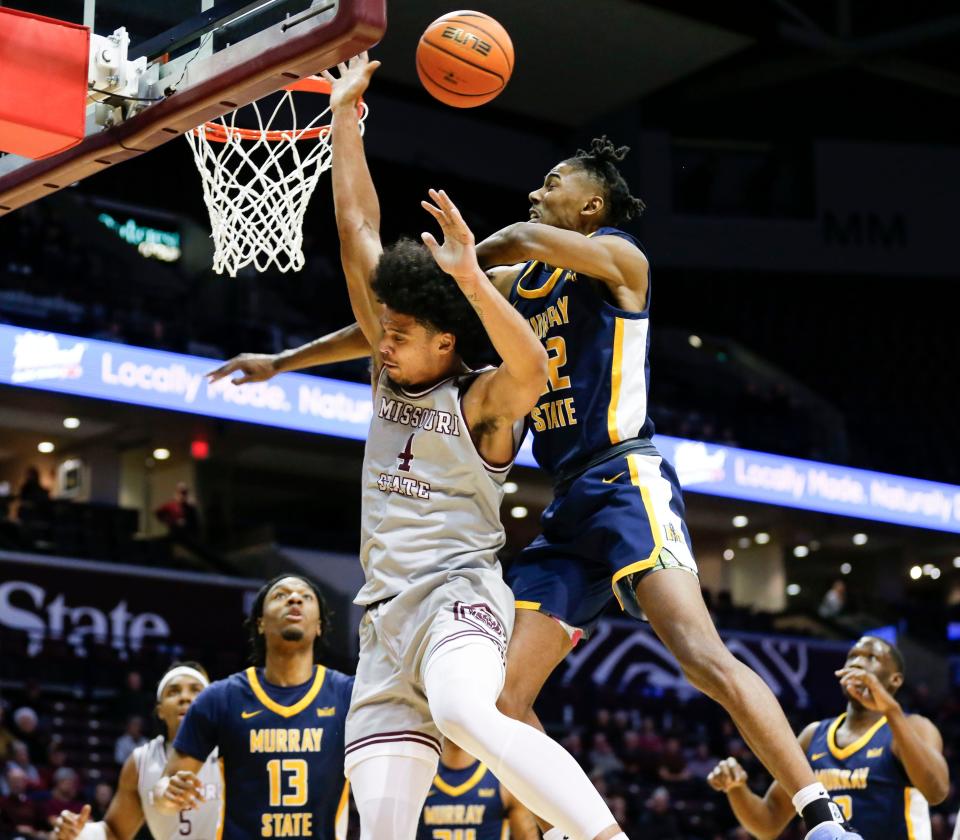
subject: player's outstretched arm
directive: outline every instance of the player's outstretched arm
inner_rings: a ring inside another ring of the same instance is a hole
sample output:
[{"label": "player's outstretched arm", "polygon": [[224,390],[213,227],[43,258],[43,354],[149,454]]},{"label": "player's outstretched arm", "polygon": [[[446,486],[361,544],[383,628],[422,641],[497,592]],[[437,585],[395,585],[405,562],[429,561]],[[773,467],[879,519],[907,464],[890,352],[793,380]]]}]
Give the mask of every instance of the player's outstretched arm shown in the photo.
[{"label": "player's outstretched arm", "polygon": [[296,371],[322,365],[370,357],[370,347],[358,324],[355,323],[297,347],[274,354],[242,353],[206,374],[211,383],[240,372],[241,375],[231,380],[236,385],[267,381],[279,373]]},{"label": "player's outstretched arm", "polygon": [[737,820],[749,833],[760,840],[770,840],[779,836],[795,814],[790,797],[775,780],[762,798],[748,788],[746,772],[735,758],[729,757],[718,764],[707,777],[708,783],[716,790],[725,793]]},{"label": "player's outstretched arm", "polygon": [[649,264],[641,250],[620,236],[587,237],[580,233],[537,222],[519,222],[502,229],[481,242],[477,247],[478,258],[482,267],[513,264],[533,260],[560,267],[598,279],[609,287],[629,289],[645,302],[648,283]]},{"label": "player's outstretched arm", "polygon": [[198,775],[204,762],[180,752],[174,748],[161,778],[153,788],[153,804],[163,813],[171,814],[197,807],[203,800],[203,785]]},{"label": "player's outstretched arm", "polygon": [[501,785],[500,789],[501,799],[505,808],[509,825],[509,835],[512,840],[540,840],[541,836],[534,815],[524,806],[505,788]]},{"label": "player's outstretched arm", "polygon": [[79,815],[64,810],[58,818],[51,836],[52,840],[132,840],[144,822],[144,815],[138,789],[138,770],[134,756],[130,755],[126,760],[121,771],[116,792],[102,822],[88,823],[90,809],[87,805]]},{"label": "player's outstretched arm", "polygon": [[453,278],[476,312],[502,361],[498,370],[477,382],[469,391],[465,405],[472,428],[478,421],[495,427],[524,417],[533,407],[546,386],[547,374],[547,355],[540,342],[526,321],[495,289],[477,263],[474,237],[455,205],[443,191],[430,190],[429,194],[434,203],[425,201],[421,204],[440,224],[444,237],[442,246],[429,232],[421,236],[440,267]]},{"label": "player's outstretched arm", "polygon": [[357,110],[360,101],[379,62],[369,60],[365,52],[345,63],[338,66],[339,78],[324,70],[323,77],[331,83],[332,139],[332,174],[334,203],[343,265],[353,312],[368,343],[375,351],[379,344],[382,330],[380,323],[381,306],[370,288],[370,278],[383,250],[380,238],[380,206],[365,157]]},{"label": "player's outstretched arm", "polygon": [[949,768],[943,754],[943,739],[936,726],[925,717],[918,715],[906,715],[896,698],[885,688],[876,675],[860,668],[846,667],[836,672],[845,691],[866,708],[884,715],[893,735],[893,752],[903,765],[911,784],[919,790],[932,806],[944,801],[949,793]]}]

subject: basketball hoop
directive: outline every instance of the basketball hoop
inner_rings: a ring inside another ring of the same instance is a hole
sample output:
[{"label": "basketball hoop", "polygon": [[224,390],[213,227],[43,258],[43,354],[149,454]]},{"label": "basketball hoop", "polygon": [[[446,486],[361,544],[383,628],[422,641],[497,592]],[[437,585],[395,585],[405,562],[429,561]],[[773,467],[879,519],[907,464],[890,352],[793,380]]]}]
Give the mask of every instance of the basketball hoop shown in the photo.
[{"label": "basketball hoop", "polygon": [[[236,125],[237,110],[220,119],[206,123],[186,133],[203,183],[204,200],[210,216],[214,248],[213,271],[236,277],[239,270],[252,263],[261,273],[273,265],[281,272],[301,270],[304,264],[302,227],[307,206],[321,174],[331,167],[332,153],[328,107],[303,126],[298,128],[294,92],[330,94],[330,83],[318,77],[307,77],[284,88],[276,105],[265,120],[256,101],[250,105],[258,127],[244,128]],[[274,129],[277,116],[288,110],[292,128]],[[358,116],[362,133],[368,108],[361,100]]]}]

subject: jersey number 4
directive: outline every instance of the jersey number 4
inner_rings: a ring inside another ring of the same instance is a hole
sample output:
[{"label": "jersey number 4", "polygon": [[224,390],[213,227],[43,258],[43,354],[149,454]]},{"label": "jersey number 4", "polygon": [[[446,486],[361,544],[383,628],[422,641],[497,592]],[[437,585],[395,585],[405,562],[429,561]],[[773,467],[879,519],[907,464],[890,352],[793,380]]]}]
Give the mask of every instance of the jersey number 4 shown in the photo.
[{"label": "jersey number 4", "polygon": [[398,468],[400,471],[410,471],[410,465],[414,457],[412,450],[412,442],[414,438],[414,434],[411,434],[407,440],[405,447],[397,456],[400,462]]},{"label": "jersey number 4", "polygon": [[[306,805],[308,796],[308,766],[305,759],[272,759],[267,764],[270,792],[270,807],[300,807]],[[288,793],[284,791],[287,786],[292,790]]]}]

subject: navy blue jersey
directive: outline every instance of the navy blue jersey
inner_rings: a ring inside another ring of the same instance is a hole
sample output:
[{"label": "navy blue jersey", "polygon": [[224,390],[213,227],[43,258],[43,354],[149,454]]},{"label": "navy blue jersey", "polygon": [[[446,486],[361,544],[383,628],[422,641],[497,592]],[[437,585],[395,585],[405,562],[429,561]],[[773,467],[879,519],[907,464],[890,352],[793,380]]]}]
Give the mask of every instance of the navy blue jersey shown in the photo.
[{"label": "navy blue jersey", "polygon": [[353,678],[318,665],[313,678],[301,686],[279,687],[266,682],[261,669],[250,668],[208,686],[191,705],[173,744],[179,752],[201,760],[218,747],[223,781],[223,809],[218,840],[249,840],[253,838],[311,837],[320,840],[335,840],[336,821],[346,819],[347,790],[344,778],[344,723],[351,699]]},{"label": "navy blue jersey", "polygon": [[[620,310],[606,299],[603,284],[592,278],[535,261],[524,266],[510,292],[509,301],[531,324],[550,356],[548,387],[531,413],[534,457],[543,469],[553,475],[631,437],[652,437],[653,425],[647,416],[649,376],[649,288],[646,309],[638,314]],[[640,247],[632,236],[615,228],[603,226],[590,236],[616,235]]]},{"label": "navy blue jersey", "polygon": [[820,721],[807,750],[808,757],[819,782],[823,784],[850,821],[866,840],[930,840],[931,834],[928,804],[921,792],[912,786],[903,767],[892,751],[892,733],[884,716],[858,740],[842,749],[837,746],[835,734],[845,717],[843,713],[837,719]]},{"label": "navy blue jersey", "polygon": [[461,770],[453,770],[444,766],[441,762],[425,803],[416,840],[499,840],[508,836],[509,828],[498,781],[483,763],[478,761]]}]

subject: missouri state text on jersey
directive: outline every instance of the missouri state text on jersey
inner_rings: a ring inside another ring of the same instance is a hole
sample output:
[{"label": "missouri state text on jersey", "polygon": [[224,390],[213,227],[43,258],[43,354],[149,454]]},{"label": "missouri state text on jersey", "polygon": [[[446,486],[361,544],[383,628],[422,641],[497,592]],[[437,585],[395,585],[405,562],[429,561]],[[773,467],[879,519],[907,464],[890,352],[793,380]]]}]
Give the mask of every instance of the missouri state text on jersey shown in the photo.
[{"label": "missouri state text on jersey", "polygon": [[893,737],[886,718],[882,718],[859,739],[843,748],[837,747],[836,734],[846,715],[820,721],[806,751],[818,781],[824,785],[847,818],[867,840],[929,840],[931,833],[928,803],[921,793],[911,785],[905,770],[893,752]]},{"label": "missouri state text on jersey", "polygon": [[[554,474],[611,446],[635,437],[651,437],[654,429],[647,416],[649,376],[649,290],[646,310],[636,313],[620,310],[607,300],[602,283],[595,279],[534,261],[523,267],[510,292],[510,302],[529,322],[548,352],[548,387],[531,413],[534,455],[542,468]],[[638,242],[627,233],[611,227],[602,227],[591,236],[618,235],[640,248]]]},{"label": "missouri state text on jersey", "polygon": [[179,752],[195,757],[207,755],[214,746],[219,747],[223,784],[223,811],[221,822],[223,840],[257,837],[270,838],[302,837],[334,840],[336,821],[346,819],[347,791],[344,781],[344,723],[352,691],[352,678],[317,665],[313,679],[303,686],[281,687],[266,683],[262,669],[251,668],[205,688],[190,708],[173,745]]}]

